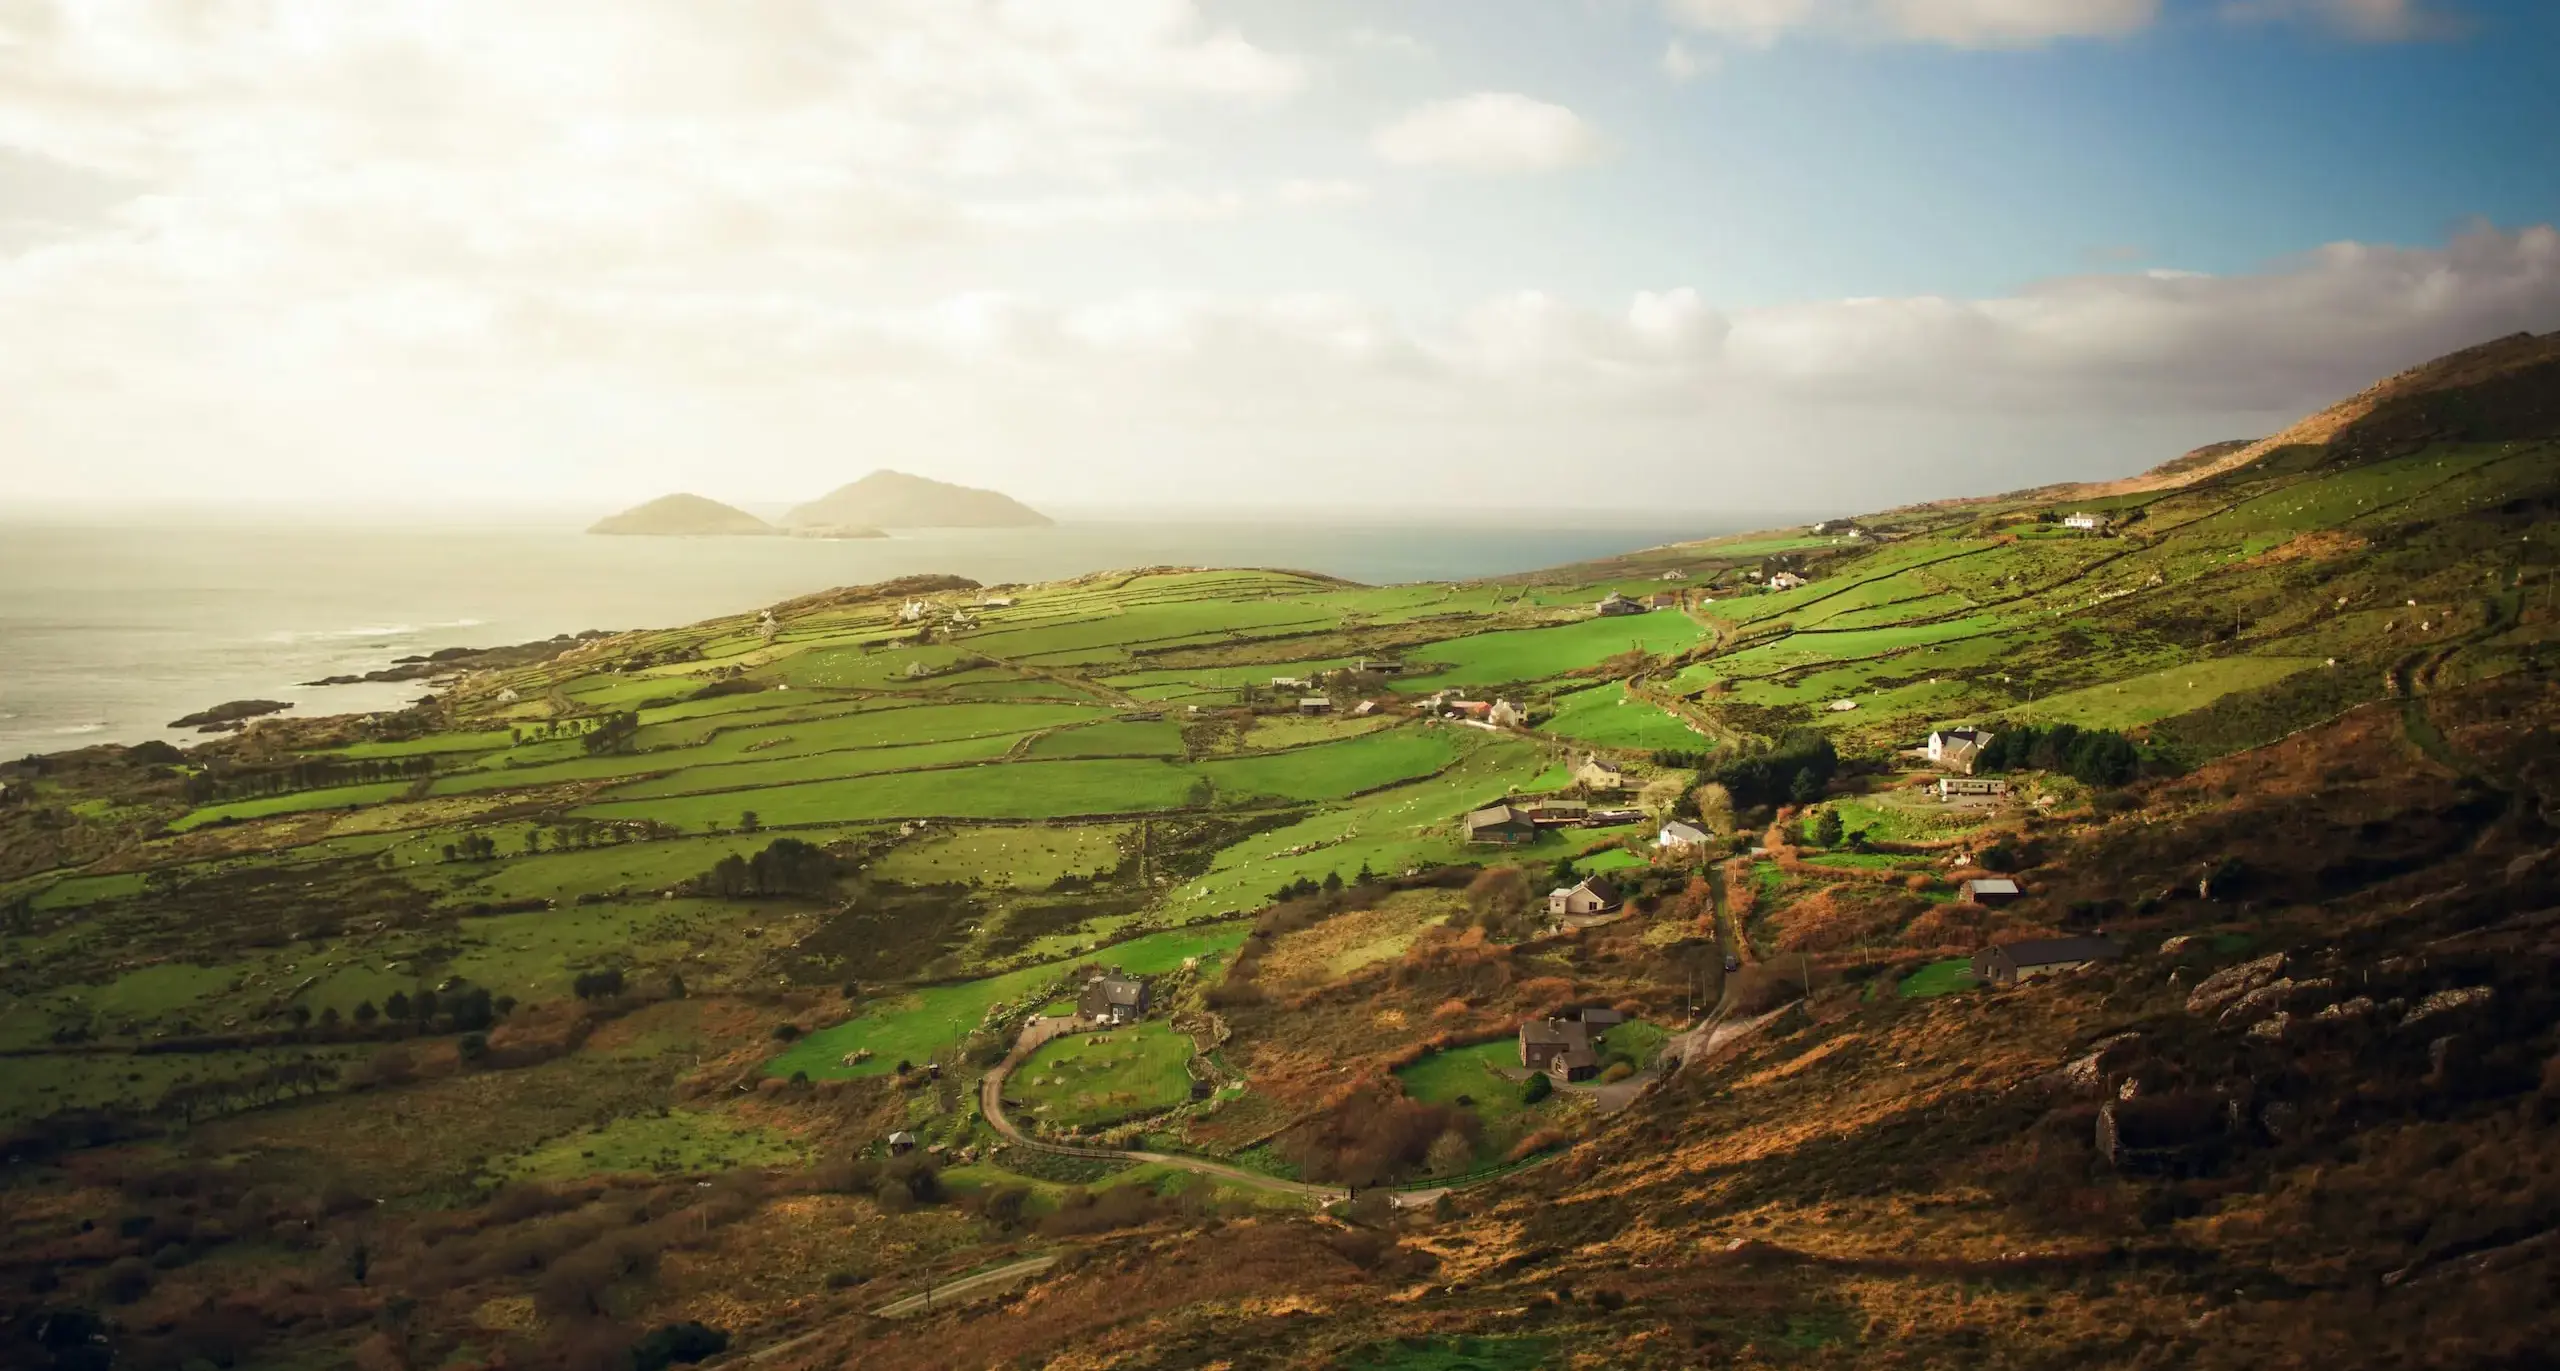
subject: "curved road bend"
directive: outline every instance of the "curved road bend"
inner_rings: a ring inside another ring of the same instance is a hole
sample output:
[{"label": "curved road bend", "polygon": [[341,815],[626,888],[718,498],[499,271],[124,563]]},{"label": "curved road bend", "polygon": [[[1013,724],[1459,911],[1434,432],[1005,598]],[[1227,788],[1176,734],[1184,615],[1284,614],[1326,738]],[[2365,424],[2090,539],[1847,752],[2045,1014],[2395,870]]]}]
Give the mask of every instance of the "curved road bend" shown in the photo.
[{"label": "curved road bend", "polygon": [[1290,1181],[1192,1157],[1138,1150],[1081,1147],[1047,1142],[1027,1135],[1005,1115],[1001,1094],[1003,1084],[1020,1060],[1019,1055],[1011,1055],[980,1079],[981,1112],[998,1134],[1013,1143],[1036,1151],[1059,1155],[1154,1163],[1263,1190],[1306,1197],[1328,1203],[1350,1198],[1347,1188]]}]

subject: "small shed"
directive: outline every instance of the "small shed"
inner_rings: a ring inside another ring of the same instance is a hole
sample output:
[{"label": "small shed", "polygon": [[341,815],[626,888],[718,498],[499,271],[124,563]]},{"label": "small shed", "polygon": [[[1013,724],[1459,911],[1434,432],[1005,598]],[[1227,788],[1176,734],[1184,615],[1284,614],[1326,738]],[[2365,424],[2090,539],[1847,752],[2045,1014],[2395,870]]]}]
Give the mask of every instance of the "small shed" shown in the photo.
[{"label": "small shed", "polygon": [[1473,844],[1517,845],[1535,841],[1538,831],[1535,815],[1520,806],[1502,804],[1471,812],[1464,818],[1466,841]]},{"label": "small shed", "polygon": [[1316,715],[1330,712],[1332,703],[1328,696],[1309,696],[1298,699],[1297,708],[1301,714]]},{"label": "small shed", "polygon": [[1647,605],[1613,590],[1597,604],[1596,611],[1600,616],[1609,617],[1647,613]]},{"label": "small shed", "polygon": [[917,1135],[910,1131],[901,1130],[890,1133],[886,1140],[887,1150],[894,1155],[903,1155],[915,1150],[919,1141]]},{"label": "small shed", "polygon": [[1944,776],[1934,783],[1938,797],[1941,801],[1970,796],[1999,796],[2008,793],[2009,783],[2005,779],[1996,777]]},{"label": "small shed", "polygon": [[2121,957],[2122,947],[2105,937],[2085,936],[2025,941],[1986,948],[1974,957],[1972,968],[1977,980],[1990,985],[2011,985],[2040,976],[2054,974]]},{"label": "small shed", "polygon": [[1965,880],[1961,887],[1961,900],[1966,903],[1985,905],[2005,904],[2024,897],[2024,892],[2015,880],[2004,877],[1985,877]]}]

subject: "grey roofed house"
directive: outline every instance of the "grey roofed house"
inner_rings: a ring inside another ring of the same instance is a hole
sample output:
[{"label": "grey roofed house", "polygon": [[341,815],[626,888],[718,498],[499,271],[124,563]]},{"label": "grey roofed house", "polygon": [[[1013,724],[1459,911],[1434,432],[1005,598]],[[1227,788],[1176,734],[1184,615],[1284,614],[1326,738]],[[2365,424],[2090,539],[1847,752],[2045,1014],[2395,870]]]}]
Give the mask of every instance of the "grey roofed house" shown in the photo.
[{"label": "grey roofed house", "polygon": [[2081,936],[2023,941],[1986,948],[1974,957],[1972,968],[1977,979],[1992,985],[2009,985],[2039,976],[2080,968],[2096,962],[2116,959],[2122,955],[2121,946],[2102,936]]},{"label": "grey roofed house", "polygon": [[1600,1059],[1596,1051],[1588,1047],[1576,1048],[1569,1047],[1553,1054],[1549,1059],[1545,1068],[1548,1075],[1557,1080],[1570,1082],[1587,1079],[1597,1075],[1600,1069]]},{"label": "grey roofed house", "polygon": [[1709,834],[1697,826],[1677,820],[1664,824],[1654,845],[1663,848],[1704,846],[1711,841]]},{"label": "grey roofed house", "polygon": [[1298,699],[1297,708],[1302,713],[1312,714],[1328,712],[1332,708],[1330,697],[1320,696],[1309,696]]},{"label": "grey roofed house", "polygon": [[1591,1050],[1591,1026],[1577,1020],[1543,1019],[1522,1022],[1518,1031],[1523,1065],[1533,1070],[1545,1070],[1557,1054],[1576,1050],[1587,1053]]},{"label": "grey roofed house", "polygon": [[1597,613],[1603,616],[1612,616],[1642,614],[1647,612],[1647,606],[1642,602],[1628,597],[1613,590],[1597,604]]},{"label": "grey roofed house", "polygon": [[1609,1007],[1590,1007],[1577,1011],[1578,1020],[1596,1032],[1604,1032],[1607,1028],[1624,1023],[1627,1017],[1619,1010]]},{"label": "grey roofed house", "polygon": [[1144,1017],[1148,1006],[1148,984],[1144,979],[1115,972],[1094,977],[1087,984],[1078,1001],[1079,1013],[1085,1017],[1116,1025],[1138,1021]]},{"label": "grey roofed house", "polygon": [[1468,813],[1464,821],[1467,842],[1513,845],[1535,841],[1538,830],[1535,815],[1523,807],[1510,804],[1500,804]]},{"label": "grey roofed house", "polygon": [[2003,877],[1971,878],[1962,883],[1960,899],[1965,903],[1994,904],[2012,901],[2023,897],[2023,891],[2016,881]]},{"label": "grey roofed house", "polygon": [[1532,800],[1515,807],[1527,812],[1538,824],[1551,826],[1580,824],[1588,818],[1590,807],[1587,802],[1549,797]]}]

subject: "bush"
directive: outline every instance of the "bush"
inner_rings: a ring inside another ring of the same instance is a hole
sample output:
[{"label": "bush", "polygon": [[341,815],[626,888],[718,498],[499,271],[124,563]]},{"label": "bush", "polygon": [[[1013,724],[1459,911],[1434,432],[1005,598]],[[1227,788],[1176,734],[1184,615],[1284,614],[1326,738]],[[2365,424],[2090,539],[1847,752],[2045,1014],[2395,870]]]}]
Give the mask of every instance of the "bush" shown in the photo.
[{"label": "bush", "polygon": [[1523,1087],[1522,1097],[1523,1103],[1533,1105],[1543,1101],[1551,1096],[1554,1088],[1551,1078],[1543,1071],[1530,1077]]},{"label": "bush", "polygon": [[1620,1061],[1612,1064],[1601,1073],[1599,1079],[1602,1084],[1619,1082],[1630,1078],[1635,1072],[1635,1068],[1627,1062]]},{"label": "bush", "polygon": [[698,1363],[727,1349],[730,1336],[724,1331],[695,1321],[665,1325],[651,1332],[633,1347],[631,1357],[633,1371],[662,1371],[671,1365]]}]

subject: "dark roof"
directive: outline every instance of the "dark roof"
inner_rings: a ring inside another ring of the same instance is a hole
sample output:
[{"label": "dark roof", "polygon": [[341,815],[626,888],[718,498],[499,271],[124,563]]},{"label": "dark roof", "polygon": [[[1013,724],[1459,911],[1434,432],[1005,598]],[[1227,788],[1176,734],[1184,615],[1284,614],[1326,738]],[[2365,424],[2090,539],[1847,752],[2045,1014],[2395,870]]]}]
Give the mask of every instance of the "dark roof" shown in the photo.
[{"label": "dark roof", "polygon": [[1586,1046],[1573,1046],[1556,1054],[1551,1060],[1550,1070],[1557,1064],[1571,1070],[1598,1066],[1599,1058],[1596,1052]]},{"label": "dark roof", "polygon": [[1560,1044],[1570,1048],[1588,1048],[1589,1027],[1580,1021],[1549,1019],[1523,1022],[1520,1028],[1520,1039],[1525,1044]]},{"label": "dark roof", "polygon": [[1579,1013],[1580,1020],[1587,1025],[1606,1026],[1619,1024],[1625,1022],[1625,1015],[1615,1008],[1595,1007],[1583,1009]]},{"label": "dark roof", "polygon": [[1145,982],[1138,978],[1115,976],[1103,976],[1089,983],[1088,992],[1098,990],[1104,1002],[1115,1005],[1137,1006],[1145,994]]},{"label": "dark roof", "polygon": [[1585,891],[1605,903],[1614,904],[1620,901],[1621,895],[1615,886],[1604,877],[1595,876],[1581,881],[1575,889]]},{"label": "dark roof", "polygon": [[1996,949],[2005,954],[2013,964],[2023,967],[2111,959],[2121,956],[2123,950],[2109,939],[2097,935],[2025,941],[2002,945]]},{"label": "dark roof", "polygon": [[1533,816],[1522,808],[1507,803],[1471,812],[1465,817],[1466,828],[1472,829],[1522,823],[1534,824]]}]

